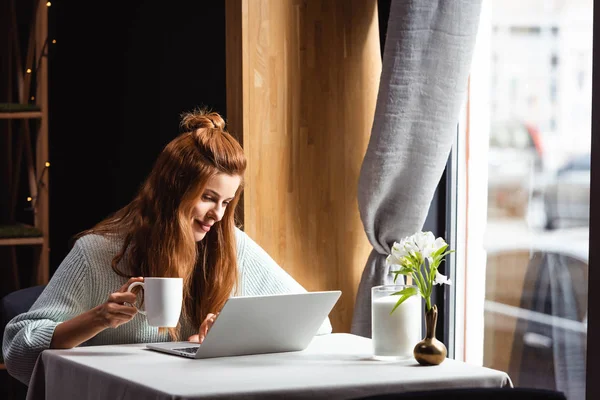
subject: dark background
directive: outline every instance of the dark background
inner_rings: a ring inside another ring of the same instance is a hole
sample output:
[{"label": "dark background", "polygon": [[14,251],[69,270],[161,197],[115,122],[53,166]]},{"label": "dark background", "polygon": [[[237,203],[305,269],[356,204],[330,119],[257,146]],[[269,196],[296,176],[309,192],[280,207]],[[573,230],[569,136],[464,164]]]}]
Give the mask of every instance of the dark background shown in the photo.
[{"label": "dark background", "polygon": [[51,274],[56,269],[69,250],[72,235],[90,227],[129,202],[150,170],[155,159],[162,147],[179,133],[179,114],[199,106],[208,106],[226,117],[225,52],[225,7],[222,1],[197,1],[187,0],[167,3],[156,1],[133,1],[102,3],[92,3],[72,1],[54,1],[49,10],[49,38],[58,40],[51,48],[49,57],[50,157],[50,220]]}]

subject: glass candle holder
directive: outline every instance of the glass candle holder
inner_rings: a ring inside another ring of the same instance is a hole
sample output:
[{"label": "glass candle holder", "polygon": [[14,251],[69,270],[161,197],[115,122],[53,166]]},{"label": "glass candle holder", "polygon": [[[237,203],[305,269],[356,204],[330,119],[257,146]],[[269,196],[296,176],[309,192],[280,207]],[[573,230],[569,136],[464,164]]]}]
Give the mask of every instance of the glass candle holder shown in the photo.
[{"label": "glass candle holder", "polygon": [[414,285],[383,285],[372,288],[372,340],[374,356],[379,357],[412,358],[415,345],[422,339],[422,311],[420,294],[413,295],[407,299],[392,312],[392,310],[401,296],[393,294],[410,287],[418,288]]}]

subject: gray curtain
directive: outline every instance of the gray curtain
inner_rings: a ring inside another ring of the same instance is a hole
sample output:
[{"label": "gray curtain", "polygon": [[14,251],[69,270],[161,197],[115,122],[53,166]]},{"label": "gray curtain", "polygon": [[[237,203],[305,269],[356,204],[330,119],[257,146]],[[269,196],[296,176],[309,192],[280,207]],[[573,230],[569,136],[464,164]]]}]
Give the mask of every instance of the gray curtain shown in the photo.
[{"label": "gray curtain", "polygon": [[421,229],[436,187],[442,174],[454,139],[461,105],[466,97],[467,82],[480,14],[481,0],[396,0],[391,3],[380,84],[371,136],[360,174],[358,190],[359,209],[364,228],[373,249],[367,261],[358,290],[352,325],[352,334],[371,337],[371,287],[392,281],[385,265],[385,259],[394,242]]}]

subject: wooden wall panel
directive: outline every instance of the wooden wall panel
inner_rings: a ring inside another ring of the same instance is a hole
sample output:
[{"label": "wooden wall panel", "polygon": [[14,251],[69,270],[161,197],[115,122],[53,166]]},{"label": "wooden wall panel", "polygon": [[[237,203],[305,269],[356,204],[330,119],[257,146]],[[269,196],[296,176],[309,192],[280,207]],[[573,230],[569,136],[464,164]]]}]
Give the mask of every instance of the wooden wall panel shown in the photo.
[{"label": "wooden wall panel", "polygon": [[310,291],[340,289],[344,293],[331,315],[334,332],[349,332],[357,287],[371,247],[367,240],[359,217],[356,192],[359,172],[371,130],[381,70],[377,8],[376,0],[227,0],[227,63],[229,70],[227,84],[229,129],[242,137],[249,165],[245,176],[244,229],[258,243],[285,269]]}]

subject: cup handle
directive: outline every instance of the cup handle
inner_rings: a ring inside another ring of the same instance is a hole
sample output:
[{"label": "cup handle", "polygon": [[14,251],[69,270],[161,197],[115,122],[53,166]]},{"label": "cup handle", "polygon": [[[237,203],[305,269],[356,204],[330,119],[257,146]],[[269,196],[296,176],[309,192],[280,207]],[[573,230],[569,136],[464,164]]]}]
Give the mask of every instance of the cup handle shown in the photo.
[{"label": "cup handle", "polygon": [[[128,286],[127,292],[131,292],[132,289],[137,286],[142,286],[142,288],[145,288],[144,283],[144,282],[135,282]],[[131,304],[131,306],[135,307],[138,311],[141,314],[146,315],[146,312],[142,310],[135,306],[135,304]]]}]

